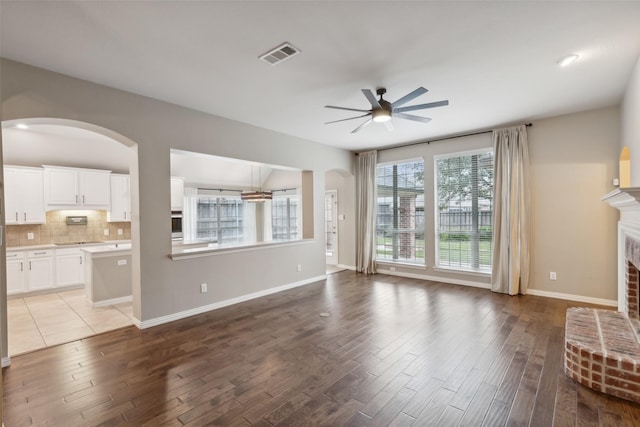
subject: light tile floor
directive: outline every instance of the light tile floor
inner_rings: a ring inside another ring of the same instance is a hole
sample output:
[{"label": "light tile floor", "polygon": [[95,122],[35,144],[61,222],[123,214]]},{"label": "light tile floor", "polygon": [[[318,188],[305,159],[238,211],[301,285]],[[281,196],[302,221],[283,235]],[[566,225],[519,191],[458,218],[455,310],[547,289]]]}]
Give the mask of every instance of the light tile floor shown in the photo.
[{"label": "light tile floor", "polygon": [[11,356],[75,340],[133,324],[132,303],[130,302],[96,308],[92,308],[86,298],[84,289],[68,291],[8,300],[7,305],[9,353]]}]

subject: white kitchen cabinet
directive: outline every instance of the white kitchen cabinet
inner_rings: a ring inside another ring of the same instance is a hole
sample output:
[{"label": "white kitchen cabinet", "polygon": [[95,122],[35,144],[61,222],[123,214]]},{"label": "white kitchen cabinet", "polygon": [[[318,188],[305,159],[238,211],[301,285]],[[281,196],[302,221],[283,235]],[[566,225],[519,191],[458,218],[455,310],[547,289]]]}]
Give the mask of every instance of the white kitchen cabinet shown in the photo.
[{"label": "white kitchen cabinet", "polygon": [[5,194],[5,216],[7,225],[20,224],[44,224],[46,220],[44,201],[44,194],[43,171],[41,168],[6,166],[4,170]]},{"label": "white kitchen cabinet", "polygon": [[7,295],[22,293],[26,290],[25,256],[25,252],[6,252],[7,291]]},{"label": "white kitchen cabinet", "polygon": [[55,263],[56,279],[55,283],[57,287],[84,284],[84,253],[81,249],[73,248],[68,249],[56,249]]},{"label": "white kitchen cabinet", "polygon": [[69,209],[85,209],[110,210],[110,171],[89,169],[44,166],[44,194],[46,210]]},{"label": "white kitchen cabinet", "polygon": [[110,222],[131,222],[130,193],[130,179],[129,175],[115,174],[110,175],[111,184],[110,209],[107,214],[107,220]]},{"label": "white kitchen cabinet", "polygon": [[35,250],[27,252],[27,263],[28,265],[26,270],[28,275],[27,282],[27,291],[33,291],[54,288],[54,267],[53,260],[54,250]]},{"label": "white kitchen cabinet", "polygon": [[184,186],[184,182],[183,178],[175,177],[171,177],[171,211],[183,211]]}]

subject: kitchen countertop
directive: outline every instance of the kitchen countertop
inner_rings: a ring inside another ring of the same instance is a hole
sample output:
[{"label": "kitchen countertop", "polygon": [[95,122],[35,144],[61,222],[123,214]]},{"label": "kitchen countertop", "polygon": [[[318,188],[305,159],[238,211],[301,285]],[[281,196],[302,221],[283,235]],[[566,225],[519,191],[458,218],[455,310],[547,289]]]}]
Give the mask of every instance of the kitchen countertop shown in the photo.
[{"label": "kitchen countertop", "polygon": [[80,248],[85,252],[89,254],[97,254],[116,253],[121,254],[124,252],[130,252],[131,248],[131,243],[122,243],[104,244],[99,246],[85,247]]},{"label": "kitchen countertop", "polygon": [[26,251],[42,249],[64,249],[79,248],[81,249],[107,245],[112,246],[118,244],[118,245],[129,244],[129,250],[131,242],[130,240],[110,240],[112,241],[79,243],[71,244],[66,243],[62,244],[54,244],[56,243],[49,244],[33,245],[27,246],[7,247],[6,252]]}]

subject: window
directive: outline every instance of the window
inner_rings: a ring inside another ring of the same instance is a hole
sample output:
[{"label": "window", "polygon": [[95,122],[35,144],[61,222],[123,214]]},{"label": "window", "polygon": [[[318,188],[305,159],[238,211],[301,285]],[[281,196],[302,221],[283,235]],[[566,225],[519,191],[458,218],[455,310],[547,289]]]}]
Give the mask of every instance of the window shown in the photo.
[{"label": "window", "polygon": [[378,165],[376,170],[377,188],[377,199],[376,256],[378,260],[415,263],[424,263],[425,255],[424,232],[424,161],[420,159],[402,163]]},{"label": "window", "polygon": [[212,242],[216,242],[220,244],[239,243],[250,241],[255,241],[255,233],[252,232],[255,219],[252,220],[250,213],[251,208],[238,197],[232,196],[226,196],[222,197],[207,195],[198,195],[197,204],[197,216],[196,235],[197,239],[203,239]]},{"label": "window", "polygon": [[438,266],[467,270],[490,271],[492,262],[493,158],[493,153],[490,149],[468,153],[437,157],[435,161],[436,186],[437,190],[436,223],[436,245]]},{"label": "window", "polygon": [[296,240],[300,238],[299,228],[300,228],[299,220],[301,216],[299,211],[300,205],[297,194],[286,194],[284,195],[274,195],[271,204],[271,240],[277,241],[290,240]]}]

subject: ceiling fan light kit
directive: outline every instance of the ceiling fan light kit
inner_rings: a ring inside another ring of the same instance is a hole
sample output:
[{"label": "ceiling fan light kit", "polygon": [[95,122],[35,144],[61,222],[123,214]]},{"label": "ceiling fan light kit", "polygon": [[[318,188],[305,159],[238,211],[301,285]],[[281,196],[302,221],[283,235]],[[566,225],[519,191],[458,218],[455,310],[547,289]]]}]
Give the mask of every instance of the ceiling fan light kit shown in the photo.
[{"label": "ceiling fan light kit", "polygon": [[392,117],[395,117],[418,122],[427,123],[432,120],[430,118],[407,114],[406,111],[412,111],[445,106],[449,104],[448,100],[441,101],[404,107],[402,106],[428,91],[426,88],[420,87],[392,103],[383,99],[383,95],[387,92],[385,88],[379,88],[376,92],[380,99],[375,97],[371,90],[362,88],[362,92],[369,102],[372,108],[368,110],[326,105],[325,108],[327,108],[366,113],[359,116],[327,122],[325,124],[335,123],[359,118],[368,117],[366,121],[354,129],[351,133],[355,133],[373,121],[379,123],[384,123],[389,131],[393,130],[393,126],[390,121]]}]

